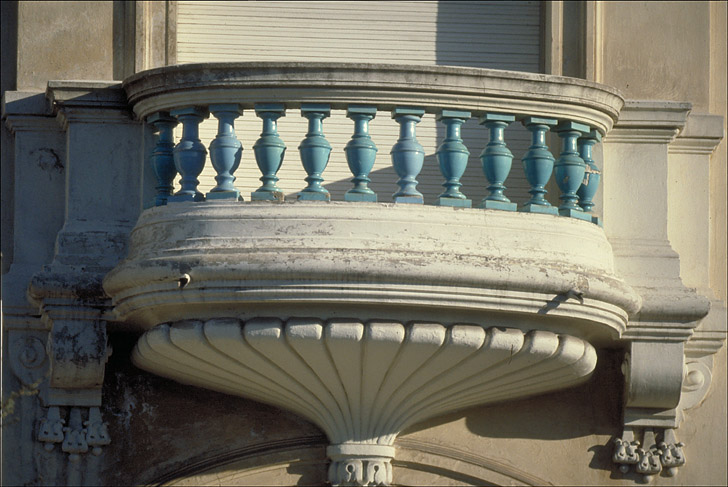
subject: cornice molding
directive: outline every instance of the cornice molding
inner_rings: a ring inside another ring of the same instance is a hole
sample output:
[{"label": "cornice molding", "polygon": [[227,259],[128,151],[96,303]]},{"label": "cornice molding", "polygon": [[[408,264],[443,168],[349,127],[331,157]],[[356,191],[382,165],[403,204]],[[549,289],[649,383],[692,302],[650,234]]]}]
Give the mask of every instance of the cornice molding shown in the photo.
[{"label": "cornice molding", "polygon": [[672,142],[685,125],[688,114],[692,108],[692,104],[684,102],[633,100],[626,100],[618,119],[611,132],[603,139],[603,143],[652,144],[666,144]]},{"label": "cornice molding", "polygon": [[669,145],[669,154],[691,154],[708,156],[712,154],[725,136],[723,116],[704,113],[692,113],[691,111],[687,119],[687,123],[674,141]]}]

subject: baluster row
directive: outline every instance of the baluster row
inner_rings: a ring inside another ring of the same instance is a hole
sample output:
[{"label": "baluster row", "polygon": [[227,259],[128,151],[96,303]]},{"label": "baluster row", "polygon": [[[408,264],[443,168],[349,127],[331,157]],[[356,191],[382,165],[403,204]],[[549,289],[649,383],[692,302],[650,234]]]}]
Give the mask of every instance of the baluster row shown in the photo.
[{"label": "baluster row", "polygon": [[[153,114],[146,120],[160,133],[151,157],[158,181],[155,205],[184,201],[201,201],[207,199],[244,199],[234,185],[234,173],[240,164],[243,148],[234,131],[234,120],[244,113],[238,104],[214,104],[208,108],[188,107]],[[601,223],[598,218],[591,215],[601,175],[592,157],[593,146],[601,140],[601,133],[577,122],[530,116],[519,120],[532,134],[532,143],[522,160],[531,197],[519,211],[560,215]],[[424,165],[425,151],[416,136],[416,126],[426,111],[420,108],[398,107],[391,112],[400,127],[399,138],[390,151],[392,164],[399,178],[397,184],[400,189],[391,196],[396,203],[423,203],[423,195],[417,189],[417,178]],[[518,206],[505,195],[505,182],[510,174],[513,156],[505,141],[505,129],[517,119],[513,114],[487,113],[478,120],[489,132],[489,141],[480,155],[489,193],[480,204],[481,208],[516,211]],[[436,202],[442,206],[472,207],[472,202],[460,190],[470,154],[461,137],[461,127],[471,116],[471,112],[443,109],[436,117],[446,127],[446,136],[436,153],[445,189]],[[323,120],[329,117],[331,109],[329,104],[302,104],[300,114],[308,120],[308,131],[298,147],[302,164],[307,174],[307,186],[296,195],[299,200],[329,201],[331,195],[323,186],[323,177],[332,149],[323,132]],[[378,149],[369,134],[369,122],[376,117],[377,107],[350,105],[346,116],[354,121],[354,133],[344,150],[352,176],[353,188],[346,192],[345,201],[377,202],[377,195],[368,185]],[[263,122],[262,134],[253,146],[256,162],[261,173],[262,186],[250,194],[253,201],[283,200],[283,193],[277,185],[277,174],[284,160],[286,146],[277,131],[277,120],[285,115],[284,104],[255,104],[255,113]],[[207,151],[199,138],[199,125],[211,113],[218,119],[218,133],[209,146],[211,162],[217,174],[215,187],[205,196],[198,191],[198,178],[204,167]],[[554,207],[545,199],[547,183],[553,175],[560,192],[560,207]],[[552,130],[562,139],[562,149],[558,158],[553,157],[546,143],[546,134]],[[178,122],[182,124],[182,139],[174,146],[173,131]],[[172,194],[173,180],[177,173],[181,175],[179,192]]]}]

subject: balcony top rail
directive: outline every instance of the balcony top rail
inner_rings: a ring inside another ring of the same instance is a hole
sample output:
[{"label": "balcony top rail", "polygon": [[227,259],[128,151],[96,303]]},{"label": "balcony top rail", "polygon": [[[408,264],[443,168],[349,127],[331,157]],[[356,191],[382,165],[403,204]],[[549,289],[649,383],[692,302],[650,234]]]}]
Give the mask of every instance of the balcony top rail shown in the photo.
[{"label": "balcony top rail", "polygon": [[124,80],[123,87],[136,115],[142,119],[154,113],[191,105],[205,105],[235,102],[246,108],[253,108],[256,102],[284,102],[288,108],[298,108],[305,103],[329,103],[333,109],[346,109],[349,104],[375,105],[380,111],[389,111],[399,106],[420,106],[428,113],[437,113],[443,108],[469,111],[476,117],[491,112],[569,120],[588,125],[605,135],[617,120],[625,99],[615,88],[580,79],[542,74],[467,67],[309,62],[249,62],[245,63],[211,63],[168,66],[140,72]]}]

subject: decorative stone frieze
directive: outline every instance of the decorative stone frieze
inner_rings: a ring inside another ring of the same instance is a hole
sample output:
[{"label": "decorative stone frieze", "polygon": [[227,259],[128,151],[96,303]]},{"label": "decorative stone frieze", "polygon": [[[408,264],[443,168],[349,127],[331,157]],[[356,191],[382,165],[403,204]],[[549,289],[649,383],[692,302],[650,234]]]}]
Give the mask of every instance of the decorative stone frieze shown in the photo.
[{"label": "decorative stone frieze", "polygon": [[153,327],[139,339],[132,356],[134,363],[145,370],[184,383],[254,399],[294,411],[321,427],[332,444],[326,451],[331,460],[329,479],[333,485],[388,485],[392,482],[391,458],[395,456],[394,442],[397,434],[408,426],[435,416],[476,405],[502,401],[558,390],[581,383],[590,376],[596,364],[596,352],[588,342],[571,336],[542,331],[523,331],[511,328],[489,327],[492,323],[444,325],[430,322],[409,323],[336,319],[325,322],[308,318],[291,318],[284,322],[276,318],[255,318],[245,321],[219,318],[205,321],[185,321]]}]

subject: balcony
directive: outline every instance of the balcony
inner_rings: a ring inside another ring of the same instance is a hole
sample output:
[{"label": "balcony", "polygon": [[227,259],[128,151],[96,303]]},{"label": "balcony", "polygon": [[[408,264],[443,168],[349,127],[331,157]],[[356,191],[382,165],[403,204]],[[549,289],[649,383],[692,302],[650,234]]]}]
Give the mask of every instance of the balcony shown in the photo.
[{"label": "balcony", "polygon": [[[394,439],[403,428],[430,417],[474,405],[510,400],[569,387],[588,379],[596,364],[595,347],[611,345],[625,333],[629,316],[639,311],[642,298],[616,275],[611,247],[593,210],[600,174],[591,152],[616,121],[624,101],[615,90],[586,81],[552,76],[470,68],[308,63],[241,63],[173,66],[137,73],[122,85],[135,114],[159,133],[150,159],[157,175],[157,194],[130,234],[128,257],[106,275],[102,285],[112,300],[114,317],[126,327],[143,331],[132,358],[138,366],[174,380],[270,403],[299,413],[321,427],[329,438],[330,482],[339,485],[379,485],[391,483]],[[333,200],[323,183],[331,151],[325,120],[334,112],[350,117],[352,137],[345,150],[353,184],[341,200]],[[377,145],[367,126],[375,116],[392,115],[400,134],[390,153],[399,188],[389,199],[368,187]],[[426,155],[416,136],[422,117],[436,117],[445,135],[436,153],[445,190],[439,195],[423,195],[416,186]],[[504,182],[514,170],[505,127],[522,123],[533,139],[522,161],[531,199],[511,202]],[[301,112],[309,127],[299,146],[299,162],[276,130],[281,115]],[[243,148],[252,146],[262,185],[248,196],[234,186]],[[470,153],[480,153],[486,197],[473,201],[459,189]],[[300,163],[306,172],[306,187],[288,196],[278,186],[280,166]],[[260,119],[262,132],[257,141],[237,139],[233,121],[251,109]],[[485,147],[466,147],[459,131],[469,118],[476,118],[489,138]],[[211,113],[218,121],[218,134],[207,147],[199,140],[199,124]],[[205,194],[197,187],[209,153],[218,184]],[[554,159],[547,144],[549,131],[561,140]],[[559,207],[544,198],[547,187],[559,189]],[[173,129],[179,122],[183,133],[175,146]],[[181,188],[173,193],[173,179],[180,173]]]}]

